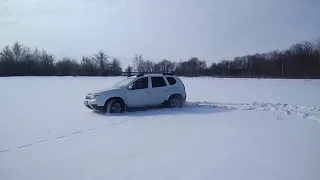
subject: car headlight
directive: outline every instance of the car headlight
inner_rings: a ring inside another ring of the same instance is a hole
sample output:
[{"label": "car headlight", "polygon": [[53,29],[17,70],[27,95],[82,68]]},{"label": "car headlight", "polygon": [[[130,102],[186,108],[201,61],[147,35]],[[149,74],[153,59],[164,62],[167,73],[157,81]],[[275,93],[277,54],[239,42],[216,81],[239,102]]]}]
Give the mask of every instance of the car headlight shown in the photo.
[{"label": "car headlight", "polygon": [[90,99],[89,100],[97,98],[99,95],[100,94],[95,94],[89,93],[86,95],[86,99]]}]

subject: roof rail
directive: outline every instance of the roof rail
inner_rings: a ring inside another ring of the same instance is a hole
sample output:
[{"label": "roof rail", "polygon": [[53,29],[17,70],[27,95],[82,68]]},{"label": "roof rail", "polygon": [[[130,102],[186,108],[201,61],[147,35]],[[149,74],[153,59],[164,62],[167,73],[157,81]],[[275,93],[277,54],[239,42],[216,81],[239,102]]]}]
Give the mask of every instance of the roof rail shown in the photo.
[{"label": "roof rail", "polygon": [[136,76],[139,77],[144,76],[144,73],[140,73]]},{"label": "roof rail", "polygon": [[169,75],[173,75],[171,76],[175,75],[173,73],[165,72],[122,72],[122,74],[127,75],[127,77],[135,76],[136,75],[138,77],[145,76],[143,75],[150,74],[156,74]]}]

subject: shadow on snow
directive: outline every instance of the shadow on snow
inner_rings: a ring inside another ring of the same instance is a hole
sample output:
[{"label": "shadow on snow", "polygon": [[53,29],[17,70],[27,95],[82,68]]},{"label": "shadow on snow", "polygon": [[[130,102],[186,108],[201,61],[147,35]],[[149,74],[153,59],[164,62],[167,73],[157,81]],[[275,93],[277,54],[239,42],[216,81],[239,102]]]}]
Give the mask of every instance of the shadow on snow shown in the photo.
[{"label": "shadow on snow", "polygon": [[233,110],[235,109],[224,107],[219,107],[212,105],[185,105],[184,107],[180,108],[170,108],[156,107],[152,107],[137,109],[128,111],[121,114],[105,114],[97,112],[94,112],[100,115],[106,116],[110,116],[131,117],[140,116],[142,117],[149,116],[153,116],[174,115],[190,115],[195,114],[193,115],[199,114],[197,115],[204,114],[211,114],[215,113],[228,112]]}]

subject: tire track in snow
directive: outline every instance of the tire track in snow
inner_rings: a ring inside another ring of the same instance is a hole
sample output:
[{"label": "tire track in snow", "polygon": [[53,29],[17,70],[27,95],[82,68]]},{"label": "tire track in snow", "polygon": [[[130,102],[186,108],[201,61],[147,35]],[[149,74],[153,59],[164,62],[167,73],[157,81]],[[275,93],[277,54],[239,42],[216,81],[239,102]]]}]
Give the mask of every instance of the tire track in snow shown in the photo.
[{"label": "tire track in snow", "polygon": [[32,144],[29,144],[25,145],[17,147],[17,148],[21,149],[19,148],[23,148],[34,145]]},{"label": "tire track in snow", "polygon": [[12,149],[6,149],[4,150],[0,150],[0,153],[10,151]]},{"label": "tire track in snow", "polygon": [[49,141],[48,139],[44,140],[43,140],[36,142],[37,144],[42,143]]},{"label": "tire track in snow", "polygon": [[56,139],[60,139],[63,138],[68,137],[68,135],[64,135],[62,136],[56,137]]},{"label": "tire track in snow", "polygon": [[253,103],[228,103],[212,102],[208,102],[204,101],[202,102],[187,102],[186,105],[188,107],[202,107],[223,108],[227,108],[243,110],[249,110],[264,111],[282,114],[283,115],[291,116],[293,115],[306,119],[318,121],[320,122],[320,107],[308,107],[302,106],[292,105],[277,103],[276,104],[272,103],[255,102]]},{"label": "tire track in snow", "polygon": [[21,149],[33,146],[37,144],[41,144],[43,143],[57,140],[62,139],[73,136],[83,134],[85,132],[93,131],[99,129],[112,126],[114,126],[130,121],[128,120],[124,121],[121,121],[117,123],[104,125],[94,128],[90,128],[85,130],[72,132],[72,133],[68,135],[64,135],[58,136],[54,138],[50,139],[40,140],[34,143],[31,143],[23,145],[17,146],[14,148],[5,149],[1,150],[0,148],[0,153],[3,153],[12,151],[16,149]]}]

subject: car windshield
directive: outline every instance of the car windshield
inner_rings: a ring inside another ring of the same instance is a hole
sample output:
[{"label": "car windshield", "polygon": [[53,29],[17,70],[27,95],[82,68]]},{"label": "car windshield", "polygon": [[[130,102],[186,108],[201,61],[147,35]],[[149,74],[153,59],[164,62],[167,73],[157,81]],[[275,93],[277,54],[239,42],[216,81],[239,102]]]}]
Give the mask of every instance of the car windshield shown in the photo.
[{"label": "car windshield", "polygon": [[123,80],[122,80],[112,86],[113,87],[117,88],[121,88],[130,84],[134,79],[132,78],[128,78]]}]

